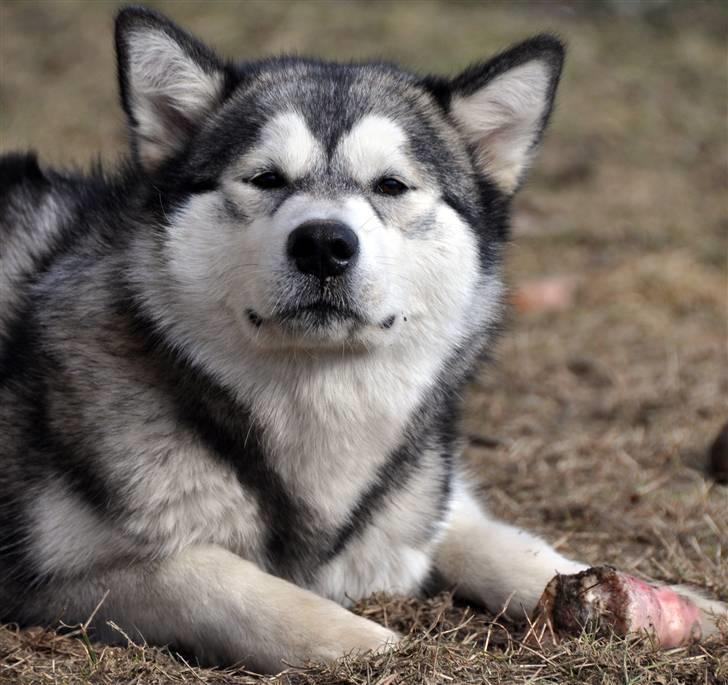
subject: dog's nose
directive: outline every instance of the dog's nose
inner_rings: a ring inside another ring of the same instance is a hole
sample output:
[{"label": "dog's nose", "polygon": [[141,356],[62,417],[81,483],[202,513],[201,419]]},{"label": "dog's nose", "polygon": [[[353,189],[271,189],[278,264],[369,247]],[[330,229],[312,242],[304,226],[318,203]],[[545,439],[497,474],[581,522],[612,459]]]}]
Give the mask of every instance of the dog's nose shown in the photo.
[{"label": "dog's nose", "polygon": [[343,223],[332,221],[308,221],[293,230],[289,236],[287,247],[288,253],[300,272],[317,276],[322,279],[343,274],[354,262],[359,250],[359,241],[355,232]]}]

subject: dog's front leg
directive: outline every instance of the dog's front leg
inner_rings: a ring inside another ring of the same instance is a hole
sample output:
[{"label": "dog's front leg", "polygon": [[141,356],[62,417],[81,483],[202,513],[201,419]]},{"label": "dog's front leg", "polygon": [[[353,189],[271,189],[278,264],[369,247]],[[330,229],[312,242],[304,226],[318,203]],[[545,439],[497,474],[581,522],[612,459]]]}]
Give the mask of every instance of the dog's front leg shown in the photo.
[{"label": "dog's front leg", "polygon": [[557,573],[570,574],[585,570],[586,566],[563,557],[544,541],[527,532],[489,517],[469,492],[458,489],[454,498],[450,517],[445,536],[436,553],[436,567],[438,574],[447,586],[455,589],[457,595],[486,607],[495,613],[506,607],[506,615],[519,621],[531,614],[547,584]]},{"label": "dog's front leg", "polygon": [[379,624],[357,616],[337,604],[263,571],[253,564],[217,546],[197,546],[153,564],[132,566],[106,572],[101,576],[53,587],[45,597],[37,597],[34,608],[37,620],[59,619],[72,624],[85,622],[100,602],[91,625],[96,636],[108,641],[119,641],[123,636],[107,623],[113,620],[130,638],[155,644],[169,644],[210,664],[244,663],[247,667],[269,672],[281,671],[288,664],[301,664],[304,660],[331,661],[348,653],[379,649],[397,640],[397,635]]},{"label": "dog's front leg", "polygon": [[[557,573],[566,575],[578,573],[586,569],[585,565],[565,558],[544,541],[525,531],[490,518],[469,493],[459,489],[454,499],[446,534],[436,553],[436,568],[443,581],[460,596],[497,612],[506,607],[506,615],[518,621],[531,615],[547,584]],[[666,594],[664,588],[656,593],[642,582],[640,588],[623,608],[624,615],[644,618],[623,621],[630,631],[660,625],[658,614],[665,613],[664,628],[655,628],[658,643],[670,646],[686,641],[691,633],[689,622],[691,609],[675,602],[663,600],[659,612],[654,613],[654,597]],[[728,604],[706,597],[696,589],[673,585],[674,591],[690,601],[699,615],[700,633],[704,637],[717,634],[719,621],[728,619]],[[685,634],[675,638],[672,623],[687,623]],[[630,579],[627,574],[621,574],[622,579]],[[627,580],[625,587],[635,584]]]}]

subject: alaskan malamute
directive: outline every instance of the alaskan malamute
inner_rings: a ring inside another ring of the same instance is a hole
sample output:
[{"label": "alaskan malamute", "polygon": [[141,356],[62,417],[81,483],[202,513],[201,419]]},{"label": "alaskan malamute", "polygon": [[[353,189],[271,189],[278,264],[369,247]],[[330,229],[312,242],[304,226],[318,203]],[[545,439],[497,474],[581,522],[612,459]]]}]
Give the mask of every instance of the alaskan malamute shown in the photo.
[{"label": "alaskan malamute", "polygon": [[119,640],[111,620],[133,638],[171,645],[209,663],[241,662],[269,672],[308,658],[330,660],[349,652],[385,648],[399,636],[341,606],[376,591],[411,593],[440,584],[483,606],[519,617],[532,610],[549,578],[585,569],[526,532],[489,518],[473,495],[458,459],[457,421],[462,390],[481,352],[491,345],[504,309],[500,267],[508,229],[508,210],[549,119],[565,53],[559,39],[538,35],[451,79],[415,75],[385,62],[337,64],[288,56],[243,64],[229,63],[156,12],[130,7],[116,18],[116,43],[121,100],[129,122],[132,155],[119,172],[83,175],[40,168],[33,155],[5,155],[0,168],[0,621],[25,624],[87,621],[99,640]]}]

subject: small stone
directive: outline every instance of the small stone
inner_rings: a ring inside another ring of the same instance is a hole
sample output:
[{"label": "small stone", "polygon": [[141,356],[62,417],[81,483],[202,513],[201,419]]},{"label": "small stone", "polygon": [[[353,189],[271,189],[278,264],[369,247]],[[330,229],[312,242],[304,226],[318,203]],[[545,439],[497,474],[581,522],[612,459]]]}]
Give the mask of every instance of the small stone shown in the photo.
[{"label": "small stone", "polygon": [[521,284],[512,294],[512,301],[518,311],[523,312],[546,312],[567,309],[572,306],[575,298],[576,284],[574,278],[569,276],[553,276],[545,278],[527,281]]},{"label": "small stone", "polygon": [[724,484],[728,484],[728,421],[718,434],[711,447],[709,453],[709,470],[712,477],[719,483]]}]

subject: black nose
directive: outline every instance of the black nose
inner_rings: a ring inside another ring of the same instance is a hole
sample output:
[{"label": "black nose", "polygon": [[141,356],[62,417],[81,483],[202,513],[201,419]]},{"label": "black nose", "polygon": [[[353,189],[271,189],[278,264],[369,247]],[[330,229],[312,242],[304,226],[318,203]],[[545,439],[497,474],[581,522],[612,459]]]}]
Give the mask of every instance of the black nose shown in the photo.
[{"label": "black nose", "polygon": [[288,253],[302,273],[315,275],[322,279],[343,274],[354,261],[358,252],[359,242],[356,233],[344,224],[334,221],[309,221],[294,229],[289,236],[287,247]]}]

